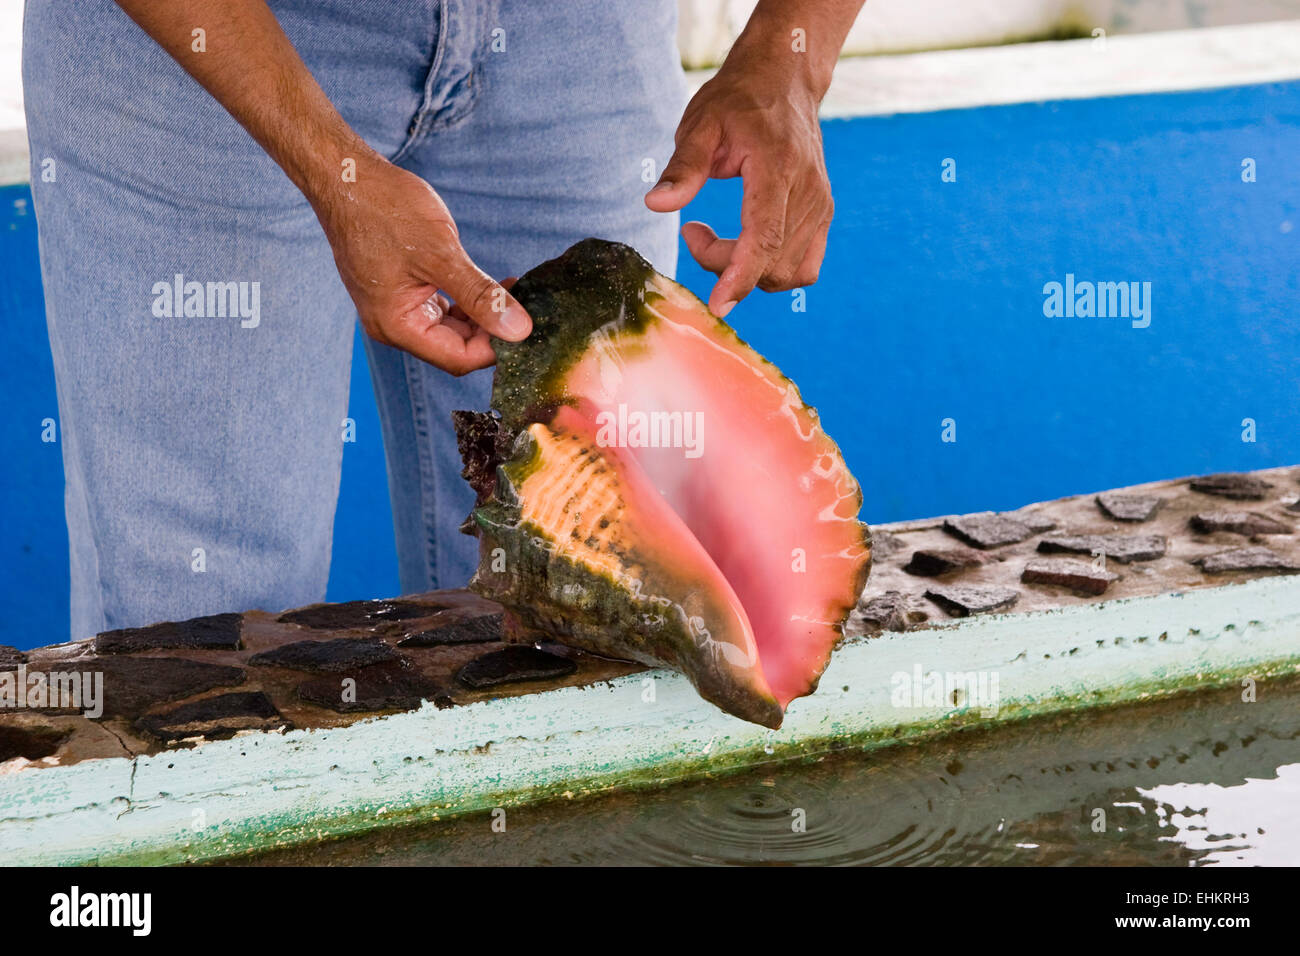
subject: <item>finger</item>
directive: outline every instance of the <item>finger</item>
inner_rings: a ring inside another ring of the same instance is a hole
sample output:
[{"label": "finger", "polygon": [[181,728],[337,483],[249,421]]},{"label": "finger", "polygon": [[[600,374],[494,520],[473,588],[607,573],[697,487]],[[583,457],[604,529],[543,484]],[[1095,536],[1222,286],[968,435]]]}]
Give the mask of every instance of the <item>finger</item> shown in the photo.
[{"label": "finger", "polygon": [[719,238],[712,228],[706,224],[698,221],[692,221],[683,225],[681,233],[690,254],[701,267],[717,275],[724,271],[731,259],[735,245],[735,240]]},{"label": "finger", "polygon": [[[457,304],[450,304],[447,310],[447,315],[458,319],[467,324],[472,325],[472,321],[466,313]],[[500,285],[507,290],[511,289],[518,280],[517,277],[512,276],[504,278],[500,281]],[[444,298],[439,296],[440,299]]]},{"label": "finger", "polygon": [[718,145],[717,134],[710,132],[711,127],[699,125],[682,138],[659,180],[645,197],[646,206],[655,212],[669,212],[681,209],[691,201],[709,178],[713,157]]},{"label": "finger", "polygon": [[741,171],[745,181],[745,190],[742,202],[741,221],[742,228],[729,264],[710,295],[709,308],[720,317],[724,317],[738,301],[750,293],[773,261],[780,255],[786,239],[786,209],[789,191],[784,180],[756,166]]},{"label": "finger", "polygon": [[436,281],[439,287],[454,299],[459,311],[490,334],[509,341],[519,341],[527,337],[532,329],[531,319],[523,308],[504,287],[478,268],[459,245],[454,245],[436,269]]},{"label": "finger", "polygon": [[770,292],[786,291],[807,283],[800,281],[800,269],[809,248],[821,227],[822,215],[820,209],[812,209],[805,213],[797,225],[787,224],[787,235],[780,253],[759,279],[758,285],[763,291]]},{"label": "finger", "polygon": [[462,339],[463,344],[457,354],[460,364],[455,368],[446,369],[456,375],[463,375],[469,372],[494,365],[496,361],[496,357],[491,338],[485,331],[480,329],[474,331],[469,338]]},{"label": "finger", "polygon": [[814,235],[796,273],[796,284],[800,286],[809,286],[815,284],[818,279],[827,248],[829,221],[826,221]]},{"label": "finger", "polygon": [[363,320],[362,325],[363,329],[368,336],[377,342],[386,346],[393,347],[393,343],[378,324],[374,323],[368,323]]},{"label": "finger", "polygon": [[468,339],[444,322],[421,325],[415,322],[401,322],[389,335],[392,345],[405,351],[430,364],[456,375],[460,375],[493,364],[496,358],[487,334],[480,329]]},{"label": "finger", "polygon": [[458,317],[453,314],[450,314],[442,319],[442,324],[447,327],[452,329],[462,336],[462,338],[468,339],[480,331],[477,326],[467,320]]},{"label": "finger", "polygon": [[431,346],[437,353],[435,365],[455,375],[464,375],[471,371],[491,365],[496,361],[490,338],[484,331],[478,330],[467,339],[458,332],[444,325],[431,330],[428,336]]}]

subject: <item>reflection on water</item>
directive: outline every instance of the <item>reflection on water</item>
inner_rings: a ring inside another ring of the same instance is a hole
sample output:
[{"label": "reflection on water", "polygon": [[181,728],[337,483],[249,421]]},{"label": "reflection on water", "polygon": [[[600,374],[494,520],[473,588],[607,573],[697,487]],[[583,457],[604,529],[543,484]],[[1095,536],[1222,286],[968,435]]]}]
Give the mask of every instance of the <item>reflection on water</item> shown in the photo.
[{"label": "reflection on water", "polygon": [[1206,693],[1106,712],[1037,719],[994,730],[961,732],[930,743],[769,765],[756,771],[588,800],[506,810],[504,833],[485,815],[382,832],[265,856],[253,862],[268,864],[510,865],[515,864],[954,864],[1119,865],[1300,864],[1300,823],[1293,812],[1300,794],[1300,678],[1258,685],[1256,702],[1242,702],[1240,690]]},{"label": "reflection on water", "polygon": [[1196,851],[1201,864],[1293,866],[1300,862],[1300,817],[1295,813],[1300,804],[1300,762],[1279,767],[1274,779],[1248,779],[1235,787],[1214,783],[1193,783],[1157,786],[1142,794],[1158,804],[1156,811],[1172,831],[1165,839],[1175,840]]}]

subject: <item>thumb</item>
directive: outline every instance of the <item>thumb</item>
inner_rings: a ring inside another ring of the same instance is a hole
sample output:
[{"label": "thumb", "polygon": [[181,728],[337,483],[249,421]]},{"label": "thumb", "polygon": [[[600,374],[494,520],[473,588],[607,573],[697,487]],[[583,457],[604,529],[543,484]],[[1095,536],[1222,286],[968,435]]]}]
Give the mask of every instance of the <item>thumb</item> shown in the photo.
[{"label": "thumb", "polygon": [[678,144],[659,181],[645,197],[646,206],[655,212],[670,212],[681,209],[693,199],[708,179],[717,143],[697,130],[684,137]]},{"label": "thumb", "polygon": [[510,341],[521,341],[532,332],[532,321],[527,312],[504,287],[478,268],[458,242],[449,252],[448,258],[436,278],[436,284],[455,301],[456,305],[470,320],[493,336]]}]

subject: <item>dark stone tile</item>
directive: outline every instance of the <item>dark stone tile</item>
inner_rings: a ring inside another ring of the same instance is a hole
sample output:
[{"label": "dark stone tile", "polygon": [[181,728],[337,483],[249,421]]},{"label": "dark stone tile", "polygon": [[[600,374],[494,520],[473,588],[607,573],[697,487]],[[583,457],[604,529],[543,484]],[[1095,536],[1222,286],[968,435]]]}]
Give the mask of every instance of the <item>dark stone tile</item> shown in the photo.
[{"label": "dark stone tile", "polygon": [[924,611],[912,607],[910,597],[894,589],[875,596],[860,604],[858,608],[858,616],[866,623],[880,629],[895,631],[905,631],[928,620],[928,616]]},{"label": "dark stone tile", "polygon": [[1195,478],[1191,480],[1189,485],[1192,490],[1236,500],[1263,500],[1272,489],[1272,485],[1255,475],[1226,473]]},{"label": "dark stone tile", "polygon": [[572,660],[534,647],[519,645],[487,653],[465,664],[457,674],[457,679],[470,688],[479,689],[507,683],[550,679],[567,676],[576,672],[577,666]]},{"label": "dark stone tile", "polygon": [[1090,563],[1068,559],[1039,558],[1029,560],[1022,573],[1021,580],[1026,583],[1058,585],[1080,593],[1099,595],[1105,592],[1111,583],[1119,578],[1118,574],[1096,568]]},{"label": "dark stone tile", "polygon": [[913,575],[925,577],[933,577],[959,570],[984,564],[986,559],[977,551],[966,548],[953,548],[951,549],[923,549],[915,551],[909,562],[902,570]]},{"label": "dark stone tile", "polygon": [[1167,549],[1167,540],[1161,535],[1131,535],[1117,534],[1095,535],[1074,535],[1060,534],[1046,537],[1039,542],[1038,551],[1042,553],[1063,553],[1092,554],[1100,550],[1109,558],[1123,563],[1152,560],[1162,557]]},{"label": "dark stone tile", "polygon": [[1214,574],[1236,571],[1262,571],[1266,570],[1289,571],[1300,571],[1300,565],[1265,547],[1243,547],[1224,550],[1195,559],[1191,563],[1199,566],[1205,573]]},{"label": "dark stone tile", "polygon": [[64,663],[51,663],[46,670],[52,672],[81,673],[83,685],[88,674],[103,673],[103,717],[120,717],[134,718],[158,704],[189,697],[219,687],[239,685],[247,679],[242,668],[180,658],[162,657],[109,657],[82,659]]},{"label": "dark stone tile", "polygon": [[1163,501],[1160,497],[1152,495],[1129,494],[1110,492],[1097,495],[1096,502],[1103,513],[1114,520],[1128,522],[1144,522],[1153,518]]},{"label": "dark stone tile", "polygon": [[71,734],[71,730],[27,724],[23,725],[0,723],[0,763],[16,757],[22,757],[28,760],[35,760],[55,754],[63,742]]},{"label": "dark stone tile", "polygon": [[166,622],[145,627],[120,629],[101,633],[94,638],[94,650],[100,654],[118,654],[160,649],[213,650],[242,650],[242,615],[234,612],[200,617],[181,622]]},{"label": "dark stone tile", "polygon": [[990,512],[948,518],[943,525],[945,531],[968,544],[981,549],[989,549],[1023,541],[1035,533],[1030,525],[1017,518]]},{"label": "dark stone tile", "polygon": [[408,662],[398,661],[366,668],[348,677],[326,677],[303,683],[297,689],[297,694],[303,701],[342,713],[368,712],[417,709],[425,700],[433,700],[438,707],[450,706],[450,699],[440,684],[426,676]]},{"label": "dark stone tile", "polygon": [[399,642],[398,647],[428,647],[458,644],[497,642],[504,639],[502,612],[471,609],[452,608],[438,613],[430,622],[428,627],[411,635]]},{"label": "dark stone tile", "polygon": [[26,660],[26,654],[14,647],[6,645],[0,645],[0,671],[14,670]]},{"label": "dark stone tile", "polygon": [[924,595],[951,615],[962,617],[1009,607],[1018,601],[1019,593],[1013,588],[994,586],[947,585],[932,585]]},{"label": "dark stone tile", "polygon": [[371,627],[390,622],[395,622],[431,616],[440,610],[439,606],[400,600],[387,600],[356,601],[336,604],[323,604],[290,611],[280,615],[277,620],[284,623],[290,623],[314,629],[338,630]]},{"label": "dark stone tile", "polygon": [[247,662],[254,666],[274,666],[316,672],[337,672],[357,669],[398,659],[400,655],[389,645],[378,639],[352,639],[342,638],[334,640],[305,640],[284,645],[252,656]]},{"label": "dark stone tile", "polygon": [[1194,514],[1190,520],[1190,526],[1198,533],[1228,532],[1250,536],[1290,534],[1292,528],[1265,515],[1255,512],[1219,510]]},{"label": "dark stone tile", "polygon": [[136,721],[136,727],[168,743],[191,737],[201,736],[210,739],[225,739],[244,729],[267,731],[293,727],[292,723],[281,716],[268,696],[261,692],[235,692],[211,697],[187,703],[165,713],[145,715]]}]

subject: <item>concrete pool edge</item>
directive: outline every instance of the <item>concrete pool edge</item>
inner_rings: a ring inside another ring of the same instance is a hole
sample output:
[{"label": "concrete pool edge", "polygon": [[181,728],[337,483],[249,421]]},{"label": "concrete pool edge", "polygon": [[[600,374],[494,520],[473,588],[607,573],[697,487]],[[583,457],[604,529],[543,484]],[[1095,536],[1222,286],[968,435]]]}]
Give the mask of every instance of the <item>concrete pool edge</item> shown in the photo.
[{"label": "concrete pool edge", "polygon": [[[685,679],[664,671],[641,672],[600,684],[480,702],[440,711],[433,706],[337,728],[246,735],[186,749],[0,775],[0,835],[14,864],[163,864],[235,856],[373,829],[620,787],[644,786],[845,747],[870,748],[914,737],[1059,711],[1125,703],[1159,695],[1300,671],[1300,578],[1280,575],[1228,585],[1028,613],[977,616],[921,631],[850,640],[837,652],[817,694],[795,702],[781,731],[770,732],[727,716],[701,702]],[[997,674],[1001,703],[996,713],[924,701],[913,709],[896,706],[897,675],[923,671]]]}]

